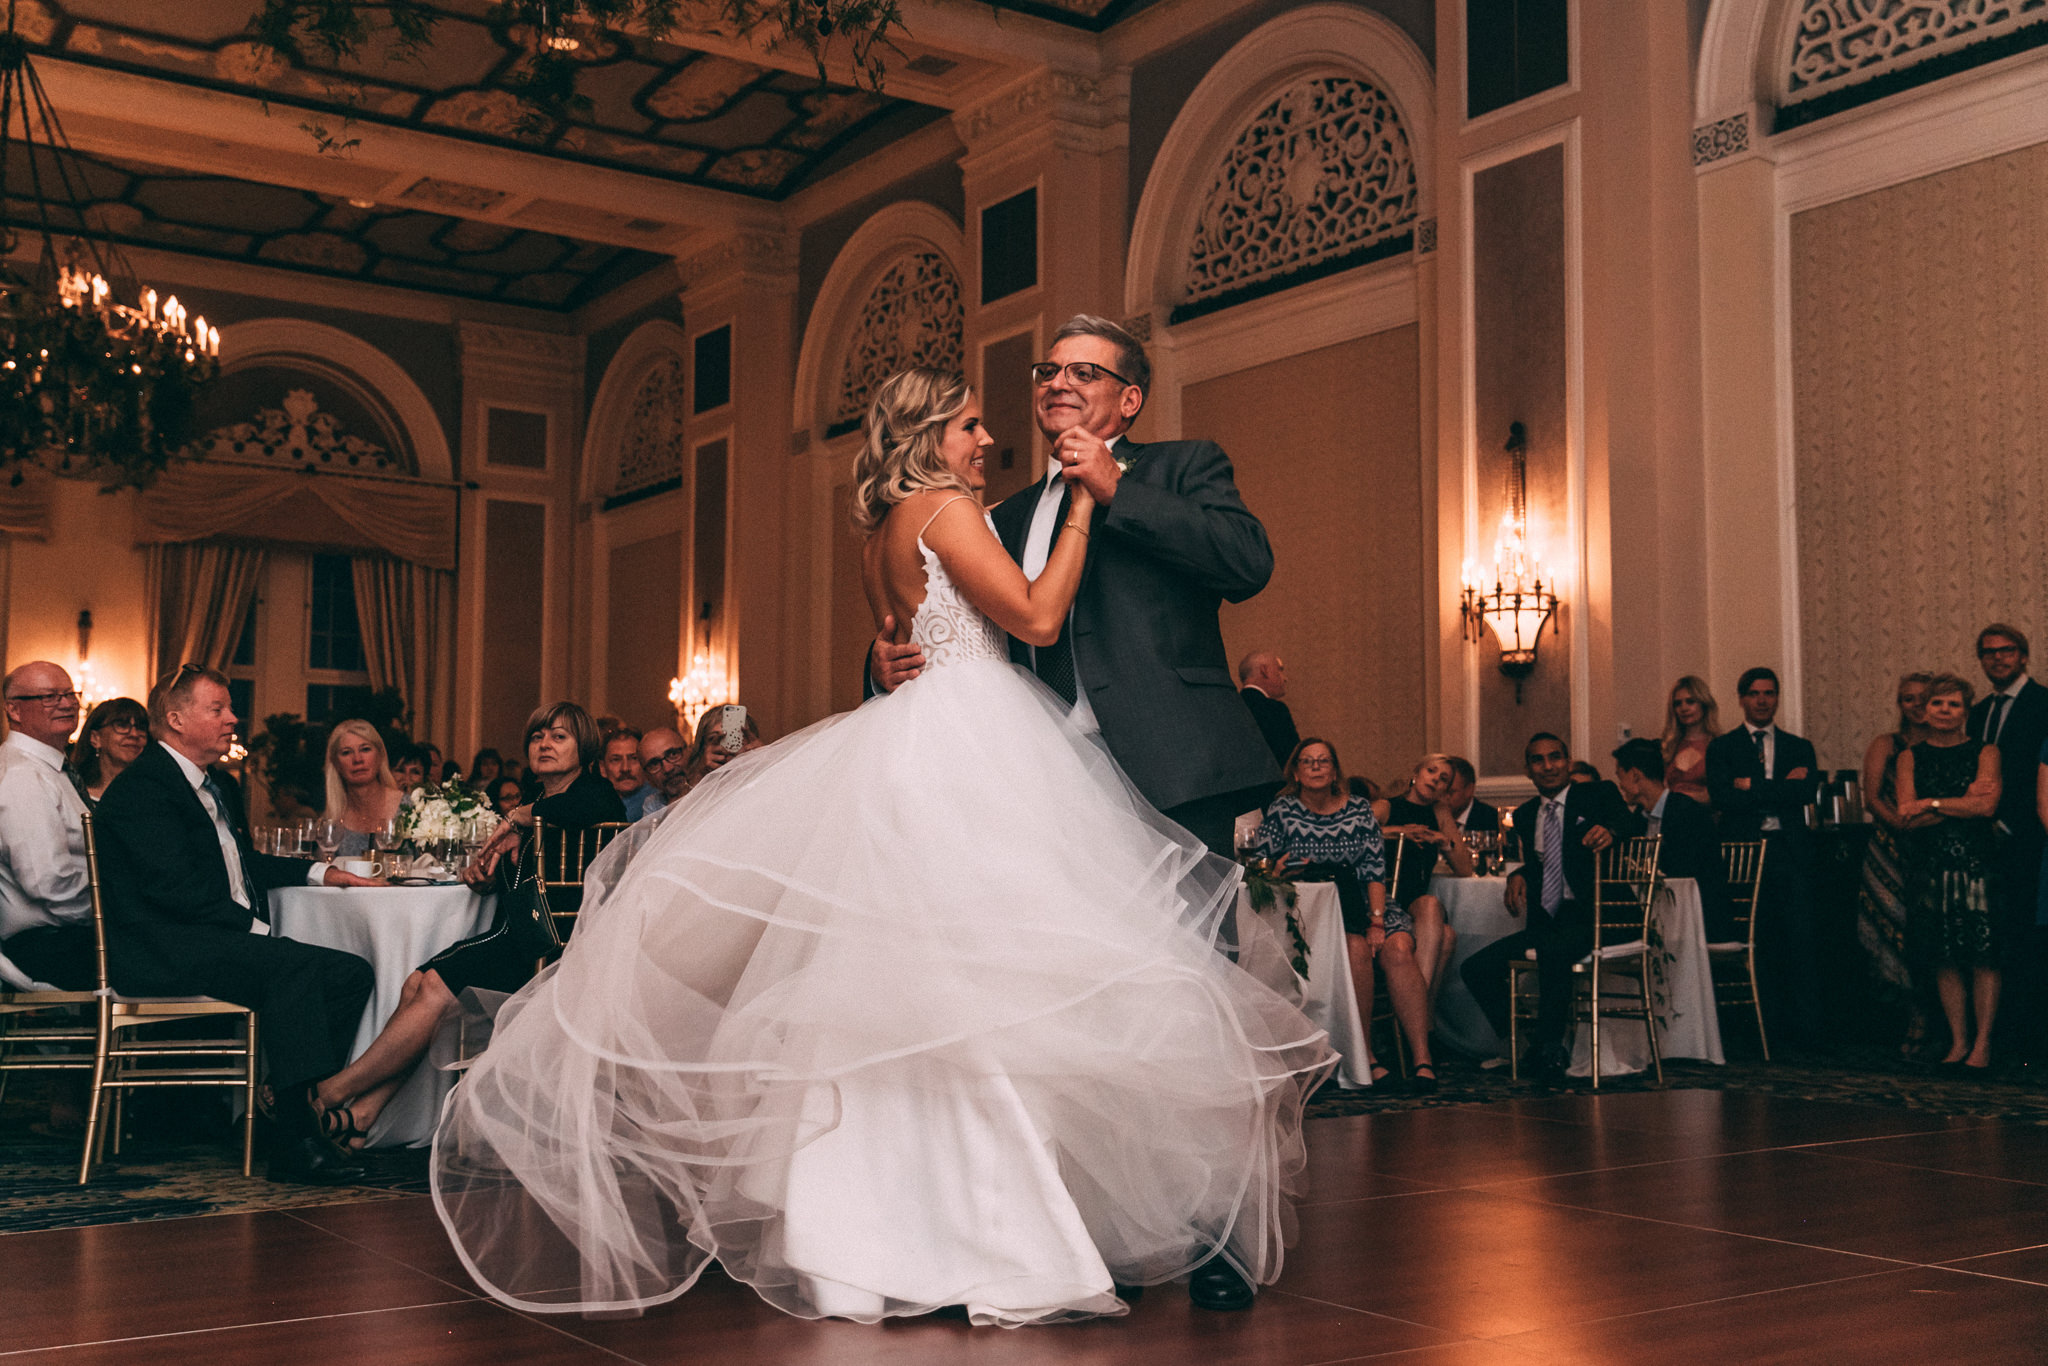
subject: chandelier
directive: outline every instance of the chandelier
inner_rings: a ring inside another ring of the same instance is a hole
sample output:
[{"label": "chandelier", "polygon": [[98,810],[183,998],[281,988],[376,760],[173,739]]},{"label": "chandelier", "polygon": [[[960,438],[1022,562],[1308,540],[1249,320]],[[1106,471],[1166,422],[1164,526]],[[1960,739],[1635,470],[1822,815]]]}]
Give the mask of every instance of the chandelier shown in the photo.
[{"label": "chandelier", "polygon": [[86,237],[85,193],[77,182],[71,148],[15,26],[15,0],[8,0],[7,29],[0,37],[0,205],[28,200],[36,215],[33,231],[40,242],[31,265],[17,229],[0,224],[0,466],[19,484],[27,467],[40,466],[62,475],[96,475],[114,486],[147,484],[191,438],[196,397],[218,374],[219,332],[176,301],[135,285],[132,270],[118,249]]},{"label": "chandelier", "polygon": [[1466,639],[1478,644],[1490,627],[1500,646],[1499,670],[1515,681],[1517,703],[1521,701],[1523,681],[1535,667],[1540,635],[1547,620],[1556,635],[1558,628],[1554,615],[1560,602],[1555,592],[1545,586],[1546,568],[1530,551],[1528,542],[1526,476],[1526,435],[1522,422],[1512,422],[1506,448],[1509,458],[1504,494],[1504,508],[1497,534],[1490,574],[1482,572],[1470,559],[1464,563],[1462,605]]},{"label": "chandelier", "polygon": [[681,728],[684,735],[694,741],[697,723],[708,709],[729,702],[728,678],[724,659],[711,649],[709,620],[712,605],[706,603],[703,610],[704,642],[693,654],[689,668],[682,676],[671,680],[668,697],[683,723]]}]

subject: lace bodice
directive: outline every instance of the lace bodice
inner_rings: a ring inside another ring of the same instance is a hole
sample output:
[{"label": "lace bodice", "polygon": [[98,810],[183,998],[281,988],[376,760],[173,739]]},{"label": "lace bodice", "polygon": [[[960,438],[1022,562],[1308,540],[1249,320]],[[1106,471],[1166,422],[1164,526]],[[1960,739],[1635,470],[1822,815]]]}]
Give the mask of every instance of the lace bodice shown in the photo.
[{"label": "lace bodice", "polygon": [[1007,663],[1009,659],[1006,636],[995,623],[964,599],[936,555],[919,536],[917,543],[927,573],[926,596],[911,619],[910,640],[923,651],[926,671],[949,664],[978,659]]}]

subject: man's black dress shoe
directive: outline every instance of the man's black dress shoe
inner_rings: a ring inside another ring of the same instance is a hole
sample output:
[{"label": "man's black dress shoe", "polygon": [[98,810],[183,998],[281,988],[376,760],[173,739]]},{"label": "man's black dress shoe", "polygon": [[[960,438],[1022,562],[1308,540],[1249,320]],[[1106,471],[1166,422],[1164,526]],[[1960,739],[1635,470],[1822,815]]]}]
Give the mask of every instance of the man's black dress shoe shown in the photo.
[{"label": "man's black dress shoe", "polygon": [[273,1140],[273,1148],[266,1174],[269,1181],[319,1185],[354,1184],[365,1177],[365,1168],[327,1139],[306,1135],[291,1137],[278,1133]]},{"label": "man's black dress shoe", "polygon": [[1251,1308],[1256,1296],[1255,1287],[1220,1253],[1194,1270],[1189,1279],[1189,1298],[1196,1307],[1214,1311],[1236,1311]]}]

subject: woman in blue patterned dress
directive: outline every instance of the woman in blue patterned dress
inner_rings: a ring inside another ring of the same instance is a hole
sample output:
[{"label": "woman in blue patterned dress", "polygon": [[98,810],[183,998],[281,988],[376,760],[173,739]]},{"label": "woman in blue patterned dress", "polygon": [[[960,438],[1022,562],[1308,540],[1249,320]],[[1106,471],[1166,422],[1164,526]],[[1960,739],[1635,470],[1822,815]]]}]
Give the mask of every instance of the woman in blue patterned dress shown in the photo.
[{"label": "woman in blue patterned dress", "polygon": [[[1375,958],[1386,977],[1395,1015],[1414,1054],[1414,1086],[1432,1088],[1437,1080],[1430,1058],[1428,1035],[1429,994],[1416,957],[1414,924],[1405,910],[1388,902],[1383,837],[1369,800],[1352,794],[1332,744],[1311,736],[1298,742],[1284,766],[1285,784],[1268,808],[1249,852],[1255,856],[1276,859],[1300,881],[1327,880],[1336,885],[1343,914],[1354,987],[1368,1036],[1373,1006]],[[1387,1069],[1370,1058],[1367,1066],[1375,1084],[1387,1077]]]}]

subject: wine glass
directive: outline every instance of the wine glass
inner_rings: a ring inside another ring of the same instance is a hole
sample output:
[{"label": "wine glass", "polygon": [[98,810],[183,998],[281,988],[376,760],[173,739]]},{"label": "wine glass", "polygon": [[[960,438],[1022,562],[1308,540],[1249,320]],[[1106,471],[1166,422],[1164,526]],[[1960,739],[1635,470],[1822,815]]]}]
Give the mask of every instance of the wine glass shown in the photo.
[{"label": "wine glass", "polygon": [[381,853],[387,853],[396,848],[399,842],[398,821],[396,817],[382,823],[372,834],[373,846]]},{"label": "wine glass", "polygon": [[322,819],[315,822],[313,836],[322,861],[332,863],[344,839],[344,828],[340,820]]}]

